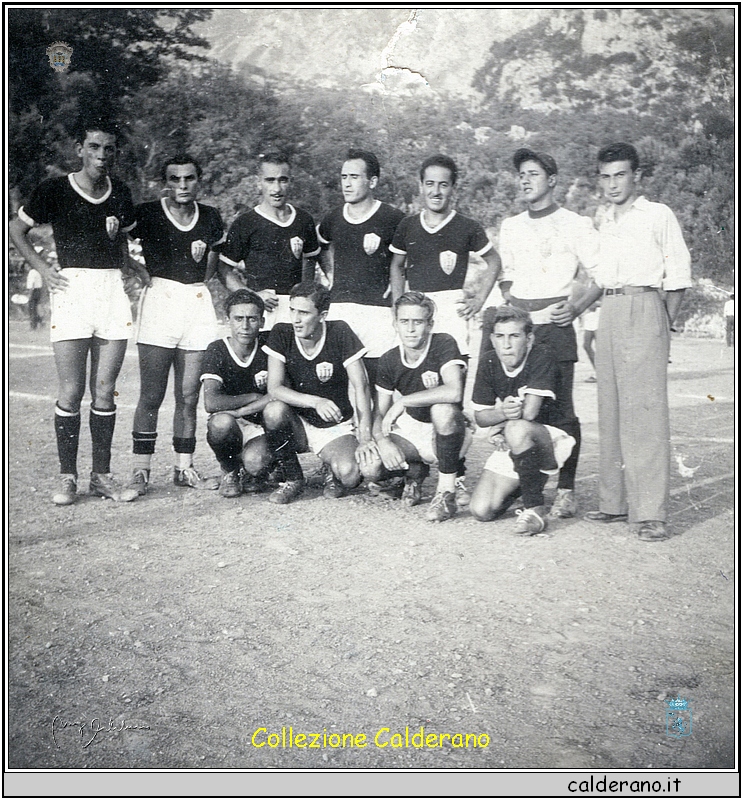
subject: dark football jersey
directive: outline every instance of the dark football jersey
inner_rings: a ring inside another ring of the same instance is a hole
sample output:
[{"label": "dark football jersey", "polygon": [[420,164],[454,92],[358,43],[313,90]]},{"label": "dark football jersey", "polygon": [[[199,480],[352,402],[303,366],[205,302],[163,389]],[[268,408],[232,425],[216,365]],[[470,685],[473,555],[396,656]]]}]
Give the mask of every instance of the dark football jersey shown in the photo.
[{"label": "dark football jersey", "polygon": [[[221,382],[225,395],[234,396],[255,393],[266,394],[267,356],[263,349],[268,337],[268,331],[259,333],[252,354],[243,362],[236,354],[227,338],[214,341],[207,347],[202,364],[201,381],[211,379]],[[261,425],[261,413],[246,418]]]},{"label": "dark football jersey", "polygon": [[406,276],[412,291],[430,292],[461,289],[465,281],[470,251],[481,257],[493,248],[482,226],[475,221],[452,211],[445,221],[434,228],[430,228],[424,221],[423,213],[404,218],[398,227],[390,247],[391,252],[406,256]]},{"label": "dark football jersey", "polygon": [[[187,284],[203,282],[205,278],[209,250],[222,239],[224,232],[221,217],[216,208],[196,203],[196,208],[192,222],[185,226],[177,222],[167,207],[165,198],[157,201],[142,204],[136,207],[136,228],[133,235],[141,241],[147,270],[152,277],[158,277]],[[199,240],[206,245],[206,249],[193,247]]]},{"label": "dark football jersey", "polygon": [[[376,384],[377,390],[390,395],[396,390],[404,396],[430,388],[432,383],[436,381],[434,385],[443,383],[442,369],[452,364],[457,364],[466,369],[466,364],[453,337],[445,333],[433,333],[430,339],[424,355],[417,363],[411,364],[406,361],[404,347],[400,345],[386,352],[379,360]],[[430,407],[409,407],[405,410],[410,416],[422,422],[431,422]]]},{"label": "dark football jersey", "polygon": [[494,350],[487,351],[481,358],[476,375],[472,400],[475,407],[488,408],[493,407],[498,399],[502,400],[510,396],[523,398],[525,394],[533,394],[543,397],[541,408],[535,422],[559,426],[565,422],[561,417],[559,406],[556,402],[557,365],[551,350],[546,347],[534,346],[529,353],[519,369],[512,376],[506,373]]},{"label": "dark football jersey", "polygon": [[[331,399],[341,411],[343,422],[353,417],[353,409],[349,397],[348,365],[359,359],[367,352],[346,322],[338,320],[325,322],[324,332],[317,351],[312,357],[307,356],[294,334],[291,323],[277,323],[271,331],[265,349],[266,353],[284,362],[286,385],[298,392]],[[314,426],[321,428],[331,427],[338,423],[324,421],[314,409],[296,408],[296,412]]]},{"label": "dark football jersey", "polygon": [[[51,223],[59,265],[63,268],[71,267],[100,269],[117,269],[122,267],[123,244],[127,234],[135,225],[135,212],[129,188],[115,178],[109,178],[109,190],[100,198],[92,198],[81,189],[72,174],[43,181],[35,190],[28,203],[19,210],[19,217],[29,225]],[[107,217],[117,217],[119,225],[118,233],[114,239],[109,238],[106,227]]]},{"label": "dark football jersey", "polygon": [[235,219],[220,250],[220,258],[232,267],[239,267],[240,261],[244,263],[244,276],[249,287],[255,291],[273,289],[278,294],[289,294],[292,287],[302,280],[302,255],[313,257],[319,253],[319,245],[313,219],[307,212],[287,204],[291,211],[289,219],[283,224],[267,217],[256,207]]},{"label": "dark football jersey", "polygon": [[403,212],[377,200],[371,213],[364,219],[356,220],[349,217],[347,204],[330,212],[323,220],[318,228],[318,234],[321,244],[332,244],[334,251],[334,274],[331,296],[332,302],[348,302],[366,305],[388,306],[390,302],[384,296],[388,288],[392,255],[389,248],[398,225],[404,217]]}]

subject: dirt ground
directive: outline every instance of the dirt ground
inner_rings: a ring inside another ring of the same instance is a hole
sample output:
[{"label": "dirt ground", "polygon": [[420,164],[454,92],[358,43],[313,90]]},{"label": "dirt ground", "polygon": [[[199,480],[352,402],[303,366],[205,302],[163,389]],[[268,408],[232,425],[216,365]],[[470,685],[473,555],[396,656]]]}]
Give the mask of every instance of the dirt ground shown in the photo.
[{"label": "dirt ground", "polygon": [[[717,341],[675,338],[669,367],[674,459],[670,524],[677,535],[662,543],[642,543],[625,523],[606,526],[577,519],[552,524],[550,538],[519,538],[510,533],[515,518],[481,524],[465,513],[440,526],[424,522],[424,508],[402,510],[395,501],[358,491],[342,500],[324,500],[316,489],[286,508],[269,504],[266,496],[222,499],[216,493],[179,489],[169,483],[171,400],[163,409],[151,494],[129,505],[83,496],[75,506],[58,508],[49,501],[57,467],[52,421],[56,378],[46,330],[30,333],[22,321],[11,321],[9,350],[8,579],[8,767],[15,769],[316,768],[408,768],[721,769],[734,767],[734,620],[735,582],[733,353]],[[596,389],[583,362],[577,368],[576,401],[585,429],[577,495],[583,512],[595,507],[597,456]],[[131,344],[119,384],[119,413],[113,452],[113,471],[124,478],[130,467],[130,430],[139,387],[135,347]],[[288,733],[365,734],[367,747],[274,747],[284,728]],[[694,717],[691,735],[679,739],[666,735],[666,698],[689,699]],[[475,734],[481,746],[457,747],[456,737],[439,747],[392,746],[408,734]],[[490,448],[478,437],[468,457],[468,482],[473,486]],[[219,471],[205,440],[202,415],[196,464],[208,475]],[[84,423],[80,454],[80,474],[89,471],[89,437]],[[315,457],[302,457],[308,472],[316,467]]]}]

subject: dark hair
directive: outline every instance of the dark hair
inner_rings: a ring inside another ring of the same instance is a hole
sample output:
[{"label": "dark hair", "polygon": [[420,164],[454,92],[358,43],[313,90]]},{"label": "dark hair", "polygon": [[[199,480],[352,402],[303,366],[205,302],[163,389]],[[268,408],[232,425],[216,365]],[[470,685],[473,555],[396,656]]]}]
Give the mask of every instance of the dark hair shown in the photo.
[{"label": "dark hair", "polygon": [[380,165],[378,160],[373,152],[352,148],[347,151],[346,160],[363,160],[366,166],[366,176],[369,180],[373,177],[380,178]]},{"label": "dark hair", "polygon": [[290,300],[296,297],[306,297],[312,301],[320,313],[328,310],[330,306],[330,290],[323,285],[314,281],[304,281],[293,286],[290,295]]},{"label": "dark hair", "polygon": [[161,179],[166,182],[167,178],[167,168],[172,165],[185,165],[192,164],[195,166],[198,178],[201,179],[202,173],[201,167],[198,161],[187,153],[180,153],[170,157],[162,164],[161,171]]},{"label": "dark hair", "polygon": [[458,170],[456,164],[452,158],[442,154],[437,154],[427,158],[422,164],[420,170],[420,180],[423,181],[425,172],[428,167],[435,166],[441,167],[449,170],[451,177],[452,185],[456,184],[458,176]]},{"label": "dark hair", "polygon": [[533,322],[531,316],[526,310],[510,305],[502,305],[498,307],[489,307],[483,313],[483,338],[491,336],[497,324],[512,322],[516,322],[522,324],[524,332],[528,335],[533,331]]},{"label": "dark hair", "polygon": [[428,310],[428,320],[433,319],[436,311],[436,305],[432,298],[419,291],[408,291],[401,295],[394,303],[394,313],[395,319],[397,319],[399,307],[405,305],[422,307]]},{"label": "dark hair", "polygon": [[264,300],[256,293],[250,289],[242,288],[231,293],[223,302],[223,308],[227,317],[229,317],[232,306],[242,304],[251,304],[256,306],[263,316],[265,309]]},{"label": "dark hair", "polygon": [[108,116],[97,114],[86,114],[80,116],[76,121],[72,132],[76,143],[84,144],[86,137],[89,132],[99,131],[113,136],[118,144],[121,137],[121,131],[117,122],[112,118]]},{"label": "dark hair", "polygon": [[284,153],[277,151],[273,151],[268,153],[259,155],[258,159],[259,161],[259,167],[264,163],[279,165],[285,164],[291,166],[290,160]]},{"label": "dark hair", "polygon": [[633,145],[621,142],[609,145],[604,147],[599,151],[597,159],[599,163],[604,164],[619,161],[629,161],[633,172],[639,168],[639,157],[637,151]]},{"label": "dark hair", "polygon": [[552,156],[546,153],[537,151],[527,148],[520,148],[514,153],[513,160],[514,167],[518,172],[525,161],[534,161],[541,165],[547,175],[556,175],[558,171],[556,162]]}]

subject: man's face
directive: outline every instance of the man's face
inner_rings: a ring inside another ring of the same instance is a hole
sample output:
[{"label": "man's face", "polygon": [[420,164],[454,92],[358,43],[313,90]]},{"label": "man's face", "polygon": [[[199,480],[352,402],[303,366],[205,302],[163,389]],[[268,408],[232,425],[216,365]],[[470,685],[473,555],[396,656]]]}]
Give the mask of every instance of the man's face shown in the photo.
[{"label": "man's face", "polygon": [[423,350],[428,343],[434,323],[433,318],[428,318],[429,310],[421,306],[403,304],[398,307],[396,312],[395,325],[399,338],[405,347],[414,350]]},{"label": "man's face", "polygon": [[100,131],[87,131],[83,144],[77,144],[77,153],[82,162],[82,170],[95,180],[108,174],[115,158],[116,152],[116,136]]},{"label": "man's face", "polygon": [[310,339],[318,332],[327,315],[327,311],[319,312],[313,300],[307,297],[301,297],[297,296],[290,299],[289,308],[291,322],[296,336],[301,339]]},{"label": "man's face", "polygon": [[527,160],[521,163],[519,170],[519,179],[521,188],[524,196],[529,204],[535,204],[539,202],[549,195],[555,184],[556,180],[555,176],[550,176],[539,162],[534,160]]},{"label": "man's face", "polygon": [[509,370],[517,369],[525,359],[533,339],[533,333],[526,334],[521,323],[514,321],[496,323],[491,338],[491,342],[501,363]]},{"label": "man's face", "polygon": [[288,164],[273,164],[263,162],[260,168],[260,184],[262,196],[262,201],[271,207],[281,209],[286,205],[290,180],[290,168]]},{"label": "man's face", "polygon": [[636,195],[637,187],[640,177],[640,169],[633,171],[629,160],[599,164],[599,183],[607,199],[615,205],[621,205],[633,201]]},{"label": "man's face", "polygon": [[232,338],[244,346],[249,347],[253,345],[264,321],[264,318],[258,307],[252,303],[242,303],[231,306],[228,320]]},{"label": "man's face", "polygon": [[187,205],[193,203],[197,198],[200,186],[197,170],[195,164],[185,164],[181,165],[173,164],[166,167],[166,184],[169,191],[171,199],[176,203],[182,205]]},{"label": "man's face", "polygon": [[437,166],[429,166],[425,170],[421,184],[422,199],[426,208],[433,213],[446,214],[449,210],[453,201],[454,187],[450,170],[445,167]]},{"label": "man's face", "polygon": [[367,167],[366,162],[362,159],[352,159],[345,162],[342,167],[341,174],[341,185],[345,202],[353,204],[361,202],[369,198],[379,179],[375,176],[371,178],[367,177]]}]

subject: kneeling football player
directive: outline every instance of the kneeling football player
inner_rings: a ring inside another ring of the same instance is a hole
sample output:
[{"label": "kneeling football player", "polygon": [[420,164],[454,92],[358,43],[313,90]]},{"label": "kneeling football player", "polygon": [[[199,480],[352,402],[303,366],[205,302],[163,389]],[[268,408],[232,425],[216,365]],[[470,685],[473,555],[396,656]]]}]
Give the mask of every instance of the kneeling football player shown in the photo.
[{"label": "kneeling football player", "polygon": [[205,409],[210,415],[207,426],[207,441],[216,455],[223,472],[219,493],[225,497],[236,497],[245,492],[257,492],[265,489],[268,470],[272,461],[263,428],[262,412],[270,400],[266,392],[267,380],[267,354],[262,350],[269,332],[259,332],[264,322],[264,301],[258,294],[246,289],[239,289],[228,296],[223,304],[230,328],[229,336],[211,343],[207,348],[203,363],[201,378],[204,388]]},{"label": "kneeling football player", "polygon": [[453,337],[446,333],[433,333],[435,305],[433,300],[421,292],[408,292],[401,295],[394,304],[395,325],[401,344],[380,357],[376,381],[377,397],[374,430],[379,456],[369,467],[361,466],[368,480],[375,481],[401,471],[406,475],[402,498],[404,505],[415,506],[421,502],[421,487],[431,464],[438,464],[438,486],[426,516],[429,521],[443,521],[452,517],[463,502],[457,502],[457,492],[464,492],[463,482],[457,483],[459,462],[468,444],[467,427],[462,408],[466,364]]},{"label": "kneeling football player", "polygon": [[525,508],[521,513],[514,533],[532,536],[544,530],[546,525],[543,490],[550,475],[555,474],[571,453],[575,439],[560,428],[559,409],[556,399],[557,364],[547,348],[535,346],[532,321],[528,312],[513,306],[502,306],[495,311],[490,339],[494,349],[484,354],[478,367],[473,394],[476,421],[479,426],[492,428],[491,439],[497,448],[488,461],[471,497],[470,512],[482,521],[492,520],[504,513],[520,492]]},{"label": "kneeling football player", "polygon": [[[360,464],[366,463],[376,450],[371,431],[371,401],[367,376],[362,359],[367,350],[345,321],[326,321],[330,300],[330,291],[319,283],[307,281],[293,286],[289,301],[290,323],[275,323],[264,349],[268,355],[268,391],[272,399],[264,410],[263,418],[268,443],[282,473],[282,483],[269,497],[270,503],[287,504],[303,493],[305,479],[296,453],[312,451],[324,463],[325,475],[324,497],[339,498],[361,482]],[[349,399],[349,383],[353,390],[354,404]],[[354,430],[354,405],[357,420],[356,434]]]}]

